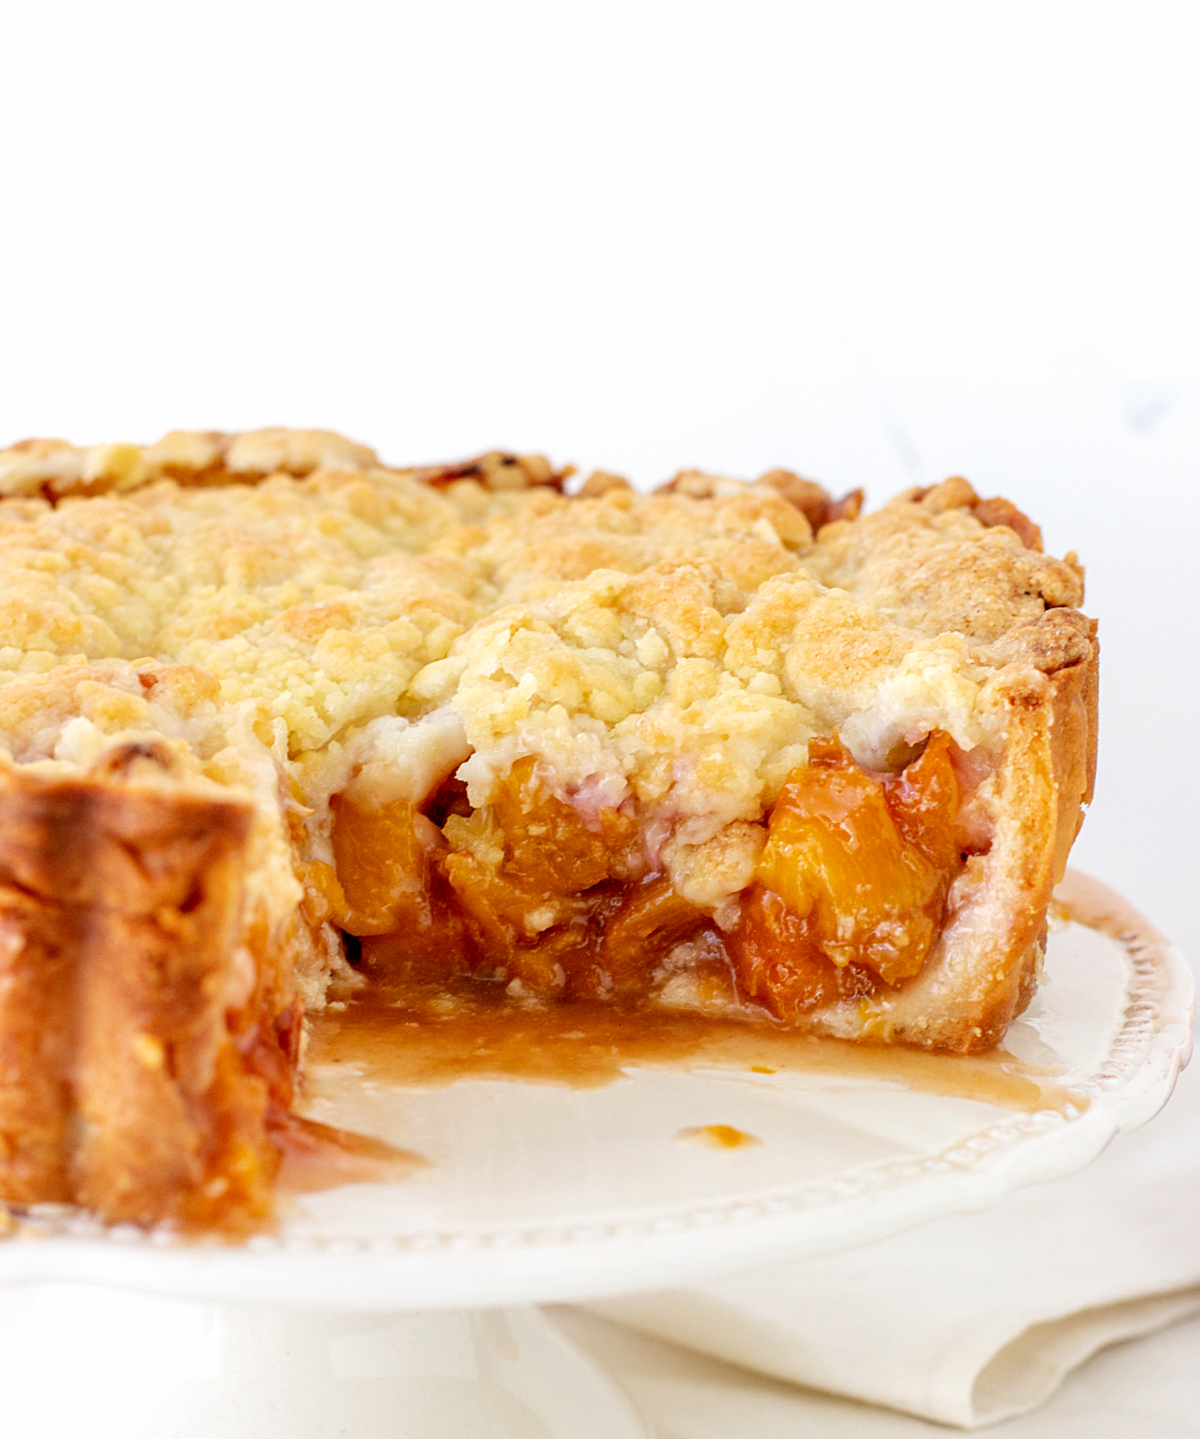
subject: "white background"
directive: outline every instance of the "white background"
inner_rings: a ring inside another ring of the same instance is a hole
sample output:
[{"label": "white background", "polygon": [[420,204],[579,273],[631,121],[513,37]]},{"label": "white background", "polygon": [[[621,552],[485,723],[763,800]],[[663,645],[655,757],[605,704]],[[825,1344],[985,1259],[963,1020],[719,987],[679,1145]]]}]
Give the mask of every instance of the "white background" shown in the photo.
[{"label": "white background", "polygon": [[[374,445],[392,462],[435,460],[502,445],[625,472],[646,486],[689,464],[747,476],[784,464],[843,490],[862,484],[875,504],[899,488],[964,472],[984,494],[1004,493],[1043,524],[1050,549],[1081,552],[1104,644],[1100,786],[1075,861],[1127,892],[1195,958],[1200,955],[1198,716],[1200,482],[1200,8],[1190,3],[685,3],[303,3],[88,3],[0,0],[0,446],[28,435],[150,440],[172,427],[331,426]],[[1186,1394],[1170,1428],[1159,1385],[1154,1433],[1193,1433]],[[1153,1352],[1180,1383],[1189,1362],[1164,1342]],[[1134,1374],[1104,1404],[1137,1403]]]},{"label": "white background", "polygon": [[625,472],[648,485],[687,463],[747,476],[781,464],[879,501],[900,487],[963,471],[984,493],[1005,493],[1043,523],[1050,548],[1082,553],[1105,646],[1101,784],[1076,860],[1122,888],[1197,955],[1197,541],[1200,536],[1200,113],[1196,7],[1189,4],[662,4],[527,4],[39,4],[0,9],[0,444],[32,434],[153,439],[169,427],[332,426],[373,444],[397,463],[509,445]]}]

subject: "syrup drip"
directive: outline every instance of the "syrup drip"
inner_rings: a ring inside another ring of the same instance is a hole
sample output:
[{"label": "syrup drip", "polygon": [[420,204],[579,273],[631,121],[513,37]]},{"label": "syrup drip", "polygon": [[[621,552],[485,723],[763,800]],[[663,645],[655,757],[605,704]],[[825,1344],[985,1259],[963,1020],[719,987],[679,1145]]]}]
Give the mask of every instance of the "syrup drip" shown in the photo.
[{"label": "syrup drip", "polygon": [[[309,1066],[352,1064],[374,1083],[425,1089],[484,1079],[561,1084],[579,1089],[606,1086],[632,1066],[766,1076],[794,1073],[891,1084],[914,1091],[985,1102],[1018,1112],[1053,1110],[1069,1115],[1087,1108],[1087,1100],[1055,1082],[1058,1070],[1020,1060],[1001,1046],[981,1055],[963,1056],[821,1038],[779,1028],[769,1020],[741,1021],[685,1012],[581,1000],[544,1003],[510,999],[501,991],[466,985],[456,990],[414,982],[375,986],[348,1001],[333,1004],[313,1022],[308,1058]],[[376,1140],[289,1114],[274,1129],[284,1155],[280,1187],[298,1193],[344,1183],[393,1181],[427,1165],[423,1157]],[[1055,898],[1058,913],[1112,935],[1140,934],[1157,942],[1157,933],[1119,895],[1087,877],[1069,871]],[[755,1137],[720,1123],[679,1131],[680,1140],[731,1149],[759,1143]]]},{"label": "syrup drip", "polygon": [[704,1147],[729,1150],[761,1144],[761,1140],[751,1134],[726,1124],[710,1124],[705,1126],[684,1128],[676,1134],[675,1139],[696,1143]]},{"label": "syrup drip", "polygon": [[770,1021],[740,1021],[687,1012],[585,1000],[549,1002],[509,999],[502,990],[410,984],[375,987],[315,1018],[308,1053],[309,1066],[354,1064],[370,1082],[399,1087],[438,1088],[469,1079],[554,1083],[578,1089],[597,1088],[619,1079],[627,1067],[764,1075],[798,1073],[895,1084],[915,1091],[976,1100],[1019,1112],[1083,1110],[1088,1101],[1054,1082],[1057,1070],[1021,1061],[1000,1047],[981,1055],[962,1056],[822,1038],[783,1029]]},{"label": "syrup drip", "polygon": [[416,1153],[394,1147],[384,1141],[288,1113],[271,1125],[272,1136],[281,1150],[282,1161],[276,1187],[282,1192],[307,1193],[351,1183],[380,1183],[395,1182],[428,1165],[428,1161]]}]

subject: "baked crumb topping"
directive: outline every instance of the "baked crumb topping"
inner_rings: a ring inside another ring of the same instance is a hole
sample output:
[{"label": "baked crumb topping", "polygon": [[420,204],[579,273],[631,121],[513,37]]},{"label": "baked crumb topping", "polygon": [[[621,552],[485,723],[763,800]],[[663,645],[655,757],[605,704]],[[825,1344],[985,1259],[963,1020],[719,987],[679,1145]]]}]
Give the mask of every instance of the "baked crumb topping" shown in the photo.
[{"label": "baked crumb topping", "polygon": [[[473,756],[464,775],[477,805],[519,754],[536,754],[577,803],[635,801],[663,815],[682,843],[702,843],[734,820],[758,818],[812,738],[836,728],[860,761],[885,766],[893,749],[940,727],[968,750],[997,734],[989,686],[1005,665],[1028,660],[995,651],[996,642],[1083,596],[1079,568],[1026,548],[1010,527],[986,527],[970,512],[976,497],[963,480],[900,498],[864,519],[829,523],[814,538],[807,517],[768,482],[697,500],[681,490],[644,498],[614,487],[597,499],[565,498],[547,486],[495,491],[470,478],[435,488],[413,474],[367,467],[268,477],[256,485],[189,488],[166,480],[98,498],[10,501],[0,507],[0,679],[0,729],[14,758],[78,761],[113,735],[162,725],[167,707],[184,700],[176,723],[195,728],[197,701],[209,719],[278,746],[278,723],[300,784],[384,716],[417,721],[441,709],[460,715]],[[147,660],[196,670],[189,687],[178,678],[155,699],[116,675],[123,663],[143,671]],[[38,679],[61,666],[102,666],[94,682],[113,691],[76,708],[68,678]]]}]

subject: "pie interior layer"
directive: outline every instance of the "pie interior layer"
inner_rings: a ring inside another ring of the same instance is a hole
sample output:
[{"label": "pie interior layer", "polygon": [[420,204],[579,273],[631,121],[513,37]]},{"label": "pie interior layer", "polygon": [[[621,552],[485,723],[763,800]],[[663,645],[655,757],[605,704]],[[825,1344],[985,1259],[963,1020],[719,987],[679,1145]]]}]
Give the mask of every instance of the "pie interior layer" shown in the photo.
[{"label": "pie interior layer", "polygon": [[10,1203],[79,1202],[110,1218],[242,1231],[269,1216],[281,1125],[303,1055],[304,1021],[331,993],[399,974],[503,989],[531,1003],[587,997],[732,1014],[849,1039],[967,1051],[993,1045],[1031,994],[1044,941],[1047,905],[1092,791],[1097,648],[1076,559],[1044,555],[1037,527],[1004,500],[981,500],[963,479],[905,493],[871,514],[784,470],[748,483],[687,471],[650,496],[603,472],[574,487],[543,458],[493,454],[457,466],[384,468],[371,451],[325,432],[267,431],[241,436],[174,434],[151,448],[31,442],[0,454],[0,1193]]}]

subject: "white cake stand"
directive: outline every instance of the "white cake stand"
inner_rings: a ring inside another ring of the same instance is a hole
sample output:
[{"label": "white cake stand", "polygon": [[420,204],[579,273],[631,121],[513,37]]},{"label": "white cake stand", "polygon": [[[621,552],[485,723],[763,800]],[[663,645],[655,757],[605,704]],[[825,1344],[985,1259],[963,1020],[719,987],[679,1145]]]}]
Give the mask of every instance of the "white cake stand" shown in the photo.
[{"label": "white cake stand", "polygon": [[[1190,1049],[1192,977],[1179,954],[1119,900],[1091,886],[1090,905],[1110,910],[1104,929],[1069,921],[1052,931],[1042,987],[1005,1042],[1012,1055],[1047,1071],[1072,1098],[1032,1112],[971,1098],[921,1092],[862,1074],[634,1070],[600,1090],[479,1080],[428,1091],[392,1091],[341,1070],[313,1075],[313,1115],[420,1152],[434,1163],[402,1183],[346,1186],[293,1200],[279,1233],[239,1246],[179,1243],[124,1227],[108,1230],[69,1212],[46,1211],[0,1246],[0,1381],[7,1431],[31,1439],[87,1432],[90,1439],[376,1439],[646,1439],[648,1432],[624,1396],[532,1306],[685,1285],[722,1272],[855,1247],[951,1212],[985,1209],[1019,1185],[1062,1177],[1088,1164],[1118,1131],[1142,1124],[1162,1106]],[[678,1142],[680,1132],[727,1124],[761,1141],[731,1151]]]}]

